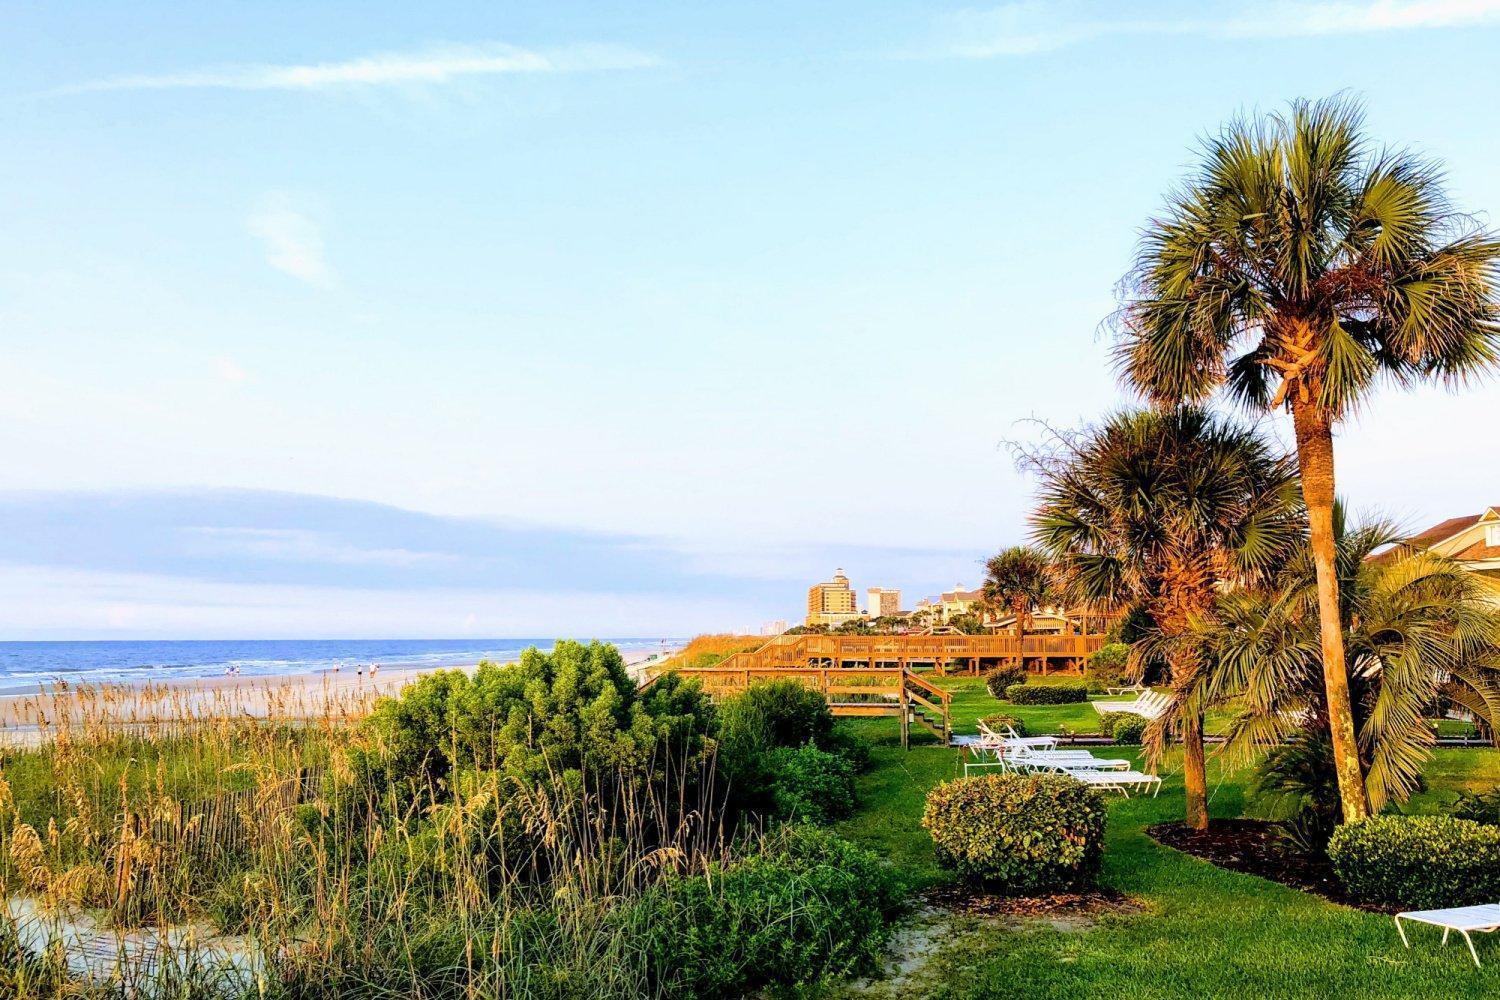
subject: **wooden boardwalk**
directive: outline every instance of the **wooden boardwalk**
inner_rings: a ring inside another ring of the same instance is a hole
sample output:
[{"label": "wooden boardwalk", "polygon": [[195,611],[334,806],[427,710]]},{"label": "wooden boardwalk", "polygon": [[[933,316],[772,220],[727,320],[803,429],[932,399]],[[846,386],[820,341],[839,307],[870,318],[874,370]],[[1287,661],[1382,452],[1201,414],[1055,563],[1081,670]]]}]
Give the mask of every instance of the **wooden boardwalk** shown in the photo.
[{"label": "wooden boardwalk", "polygon": [[1028,635],[1022,644],[1012,635],[917,634],[884,636],[780,635],[753,651],[734,654],[718,665],[723,668],[745,668],[754,669],[808,667],[846,668],[852,666],[910,668],[926,664],[942,674],[952,665],[960,664],[972,674],[1002,662],[1015,662],[1018,658],[1041,673],[1080,671],[1088,657],[1104,645],[1105,635]]}]

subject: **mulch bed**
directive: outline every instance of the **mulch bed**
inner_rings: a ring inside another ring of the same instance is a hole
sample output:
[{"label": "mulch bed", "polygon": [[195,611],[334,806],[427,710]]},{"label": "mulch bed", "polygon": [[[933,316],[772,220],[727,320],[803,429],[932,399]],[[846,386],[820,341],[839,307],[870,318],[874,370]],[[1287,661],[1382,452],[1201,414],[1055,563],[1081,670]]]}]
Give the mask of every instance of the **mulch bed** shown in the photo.
[{"label": "mulch bed", "polygon": [[1332,902],[1373,912],[1392,913],[1397,909],[1357,902],[1345,892],[1326,858],[1305,856],[1283,840],[1273,822],[1249,819],[1214,819],[1206,831],[1191,830],[1179,823],[1162,823],[1149,828],[1145,832],[1159,843],[1226,869],[1257,876],[1317,895]]},{"label": "mulch bed", "polygon": [[1098,890],[1082,893],[1066,893],[1032,897],[1014,897],[990,894],[959,884],[930,888],[919,897],[927,905],[965,916],[988,917],[1024,917],[1093,916],[1108,913],[1136,912],[1141,908],[1122,894],[1109,890]]}]

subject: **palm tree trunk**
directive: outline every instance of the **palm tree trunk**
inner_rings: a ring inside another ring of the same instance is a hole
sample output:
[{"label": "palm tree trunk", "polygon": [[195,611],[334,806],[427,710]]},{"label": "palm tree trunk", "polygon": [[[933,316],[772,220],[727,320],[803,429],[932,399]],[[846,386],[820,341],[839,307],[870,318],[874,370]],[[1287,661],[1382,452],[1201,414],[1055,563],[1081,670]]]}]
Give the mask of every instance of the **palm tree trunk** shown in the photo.
[{"label": "palm tree trunk", "polygon": [[1181,719],[1181,736],[1183,748],[1183,773],[1186,797],[1185,824],[1195,830],[1206,830],[1208,826],[1205,753],[1203,735],[1203,718],[1201,713],[1190,713]]},{"label": "palm tree trunk", "polygon": [[1358,749],[1345,656],[1336,563],[1336,541],[1333,528],[1335,485],[1332,435],[1330,417],[1311,399],[1305,401],[1295,397],[1292,404],[1302,488],[1309,518],[1310,542],[1315,564],[1327,709],[1344,822],[1360,821],[1370,814]]}]

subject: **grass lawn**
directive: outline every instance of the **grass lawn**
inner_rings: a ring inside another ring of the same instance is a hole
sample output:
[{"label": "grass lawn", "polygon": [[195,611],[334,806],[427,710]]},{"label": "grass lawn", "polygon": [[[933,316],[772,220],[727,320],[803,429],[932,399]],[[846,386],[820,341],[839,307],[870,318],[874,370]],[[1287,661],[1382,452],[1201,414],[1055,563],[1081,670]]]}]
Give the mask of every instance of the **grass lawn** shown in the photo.
[{"label": "grass lawn", "polygon": [[[1144,909],[1140,913],[1108,915],[1080,930],[1059,930],[1040,920],[1023,926],[964,920],[930,959],[916,982],[903,985],[899,994],[944,998],[1087,997],[1455,997],[1500,996],[1500,941],[1476,938],[1486,969],[1475,970],[1460,942],[1440,947],[1440,934],[1417,931],[1412,951],[1404,950],[1388,917],[1356,911],[1256,877],[1226,871],[1153,843],[1143,828],[1182,816],[1182,786],[1169,760],[1161,772],[1167,778],[1159,798],[1112,799],[1102,883],[1128,895]],[[860,778],[861,811],[838,827],[843,834],[883,854],[925,883],[943,880],[920,822],[926,790],[960,773],[957,752],[930,742],[902,752],[892,720],[860,720],[856,726],[877,744],[872,769]],[[1429,771],[1430,789],[1410,804],[1411,811],[1439,811],[1459,789],[1489,786],[1500,776],[1500,755],[1488,750],[1440,750]],[[1223,774],[1214,766],[1210,774],[1212,816],[1231,817],[1247,814],[1244,774]],[[978,698],[960,682],[954,700],[955,732],[971,732],[974,719],[997,709],[980,686]],[[1087,706],[1061,706],[1029,711],[1055,713]]]}]

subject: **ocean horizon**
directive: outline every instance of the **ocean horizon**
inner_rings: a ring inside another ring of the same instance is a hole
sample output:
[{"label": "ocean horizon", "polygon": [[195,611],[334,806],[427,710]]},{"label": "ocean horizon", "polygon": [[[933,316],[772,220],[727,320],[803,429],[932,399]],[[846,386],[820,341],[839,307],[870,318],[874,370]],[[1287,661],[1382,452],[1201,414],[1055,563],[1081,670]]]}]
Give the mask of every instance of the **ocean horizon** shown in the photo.
[{"label": "ocean horizon", "polygon": [[[63,680],[70,684],[138,683],[220,676],[232,670],[241,676],[293,676],[379,665],[383,668],[407,669],[463,666],[486,660],[505,662],[516,660],[527,647],[553,648],[556,637],[465,639],[254,639],[232,640],[48,640],[0,641],[0,695],[26,693]],[[685,641],[678,638],[599,637],[628,653],[660,650]]]}]

